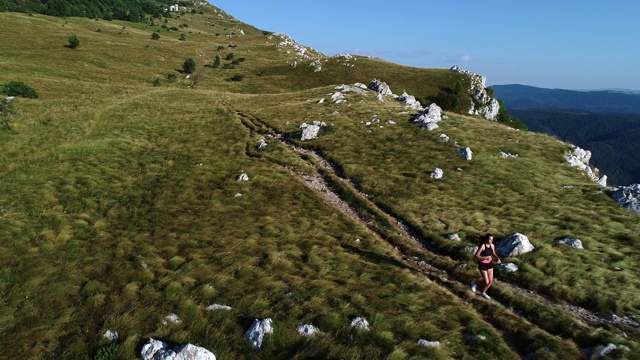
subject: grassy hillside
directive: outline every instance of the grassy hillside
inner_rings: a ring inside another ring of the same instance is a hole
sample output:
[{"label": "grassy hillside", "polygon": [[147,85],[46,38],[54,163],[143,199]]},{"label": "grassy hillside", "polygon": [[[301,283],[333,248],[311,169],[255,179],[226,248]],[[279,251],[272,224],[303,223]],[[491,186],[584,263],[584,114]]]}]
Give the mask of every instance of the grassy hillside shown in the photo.
[{"label": "grassy hillside", "polygon": [[[562,155],[570,146],[544,135],[516,131],[497,123],[449,112],[439,131],[425,132],[410,122],[415,113],[394,100],[376,101],[373,94],[347,94],[347,102],[317,104],[339,85],[381,79],[397,94],[406,91],[422,100],[465,80],[457,73],[442,69],[408,68],[377,59],[322,58],[322,71],[317,71],[280,37],[237,21],[213,7],[201,14],[185,15],[148,24],[0,12],[0,84],[21,80],[38,91],[37,99],[15,98],[12,103],[18,113],[0,135],[0,284],[0,340],[7,358],[97,358],[111,342],[102,336],[106,330],[119,332],[120,359],[137,358],[143,342],[151,337],[173,343],[193,343],[211,350],[219,359],[330,358],[367,359],[582,358],[611,343],[628,347],[616,354],[630,359],[639,352],[640,331],[632,325],[584,320],[566,305],[579,306],[602,317],[614,314],[639,321],[640,255],[638,216],[619,208],[595,185],[565,162]],[[519,273],[498,273],[489,302],[468,291],[470,281],[479,277],[468,249],[477,233],[493,232],[498,240],[514,230],[528,236],[536,248],[532,254],[505,260],[519,264]],[[241,337],[254,319],[272,318],[276,328],[257,352]],[[316,140],[300,142],[300,123],[316,120],[328,123]],[[563,236],[579,237],[586,248],[580,251],[553,243]],[[314,324],[323,333],[306,339],[295,332],[299,324]],[[348,325],[357,316],[368,319],[370,331],[357,331]],[[473,161],[462,160],[454,150],[468,146],[475,152]],[[198,64],[193,75],[182,72],[182,64],[190,57]],[[436,181],[429,176],[435,166],[444,169],[445,177]],[[438,348],[418,347],[418,339],[441,342]],[[66,47],[71,33],[81,40],[77,50]],[[230,311],[205,310],[213,303],[232,306]],[[464,237],[462,242],[447,241],[445,235],[455,231]],[[308,182],[325,182],[330,190],[316,191]],[[502,159],[498,152],[519,153],[518,159]],[[220,68],[208,67],[218,54],[223,60]],[[331,192],[339,195],[344,203],[326,200]],[[181,323],[166,321],[169,314],[177,314]],[[446,144],[438,138],[441,132],[452,137]],[[269,144],[258,151],[261,137]],[[250,181],[236,181],[245,172]],[[374,117],[383,121],[367,127]]]}]

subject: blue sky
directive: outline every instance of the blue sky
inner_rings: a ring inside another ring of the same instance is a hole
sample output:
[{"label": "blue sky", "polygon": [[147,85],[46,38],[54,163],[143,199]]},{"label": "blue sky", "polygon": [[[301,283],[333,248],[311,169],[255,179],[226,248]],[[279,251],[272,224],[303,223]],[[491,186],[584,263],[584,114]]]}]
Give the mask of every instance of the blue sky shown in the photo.
[{"label": "blue sky", "polygon": [[541,0],[460,0],[456,1],[414,0],[395,1],[381,0],[210,0],[211,3],[238,19],[261,29],[287,34],[299,43],[331,55],[346,53],[373,56],[404,65],[428,68],[447,68],[456,65],[487,77],[487,85],[510,84],[516,83],[547,88],[580,89],[622,88],[640,90],[640,0],[557,0],[553,1]]}]

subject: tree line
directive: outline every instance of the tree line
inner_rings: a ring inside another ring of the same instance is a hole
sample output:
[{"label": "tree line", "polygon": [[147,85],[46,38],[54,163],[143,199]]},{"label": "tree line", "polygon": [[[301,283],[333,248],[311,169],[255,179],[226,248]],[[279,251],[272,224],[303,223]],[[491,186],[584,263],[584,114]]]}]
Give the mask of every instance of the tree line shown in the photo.
[{"label": "tree line", "polygon": [[135,22],[143,22],[147,16],[158,18],[163,16],[168,17],[172,17],[166,10],[170,4],[177,4],[181,6],[193,6],[193,2],[187,1],[163,0],[0,0],[0,11],[31,13],[35,13],[61,17],[67,16],[78,17],[99,18],[107,20],[123,20]]}]

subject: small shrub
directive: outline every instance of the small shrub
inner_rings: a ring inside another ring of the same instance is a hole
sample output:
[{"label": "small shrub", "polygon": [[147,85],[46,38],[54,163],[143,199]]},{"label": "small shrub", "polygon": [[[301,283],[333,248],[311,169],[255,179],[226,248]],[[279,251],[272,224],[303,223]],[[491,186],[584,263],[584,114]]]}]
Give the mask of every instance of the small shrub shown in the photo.
[{"label": "small shrub", "polygon": [[233,81],[242,81],[244,77],[245,76],[241,74],[237,74],[231,77],[232,82]]},{"label": "small shrub", "polygon": [[187,58],[183,64],[183,71],[190,74],[194,72],[196,67],[196,63],[194,59],[192,58]]},{"label": "small shrub", "polygon": [[173,73],[168,73],[166,77],[169,82],[174,82],[177,78],[177,76]]},{"label": "small shrub", "polygon": [[222,45],[219,45],[217,48],[218,51],[223,50],[226,48]]},{"label": "small shrub", "polygon": [[240,62],[244,62],[246,59],[243,57],[241,57],[236,60],[236,61]]},{"label": "small shrub", "polygon": [[3,90],[6,95],[11,96],[17,96],[27,98],[38,98],[37,92],[31,87],[22,82],[18,81],[12,81],[7,83],[3,86]]},{"label": "small shrub", "polygon": [[77,35],[72,33],[69,37],[68,40],[68,47],[72,49],[75,49],[79,47],[80,41]]},{"label": "small shrub", "polygon": [[230,60],[234,58],[235,54],[232,52],[230,52],[230,54],[229,52],[225,58],[226,60]]},{"label": "small shrub", "polygon": [[170,27],[169,29],[173,31],[178,31],[178,28],[174,26],[175,27]]},{"label": "small shrub", "polygon": [[192,82],[191,81],[191,86],[194,87],[198,84],[205,80],[205,76],[204,72],[200,71],[196,72],[196,74],[195,72],[191,78]]},{"label": "small shrub", "polygon": [[160,36],[158,33],[154,32],[155,33],[152,33],[151,37],[153,40],[157,40],[161,37]]},{"label": "small shrub", "polygon": [[179,38],[180,41],[186,41],[186,36],[185,34],[181,34]]},{"label": "small shrub", "polygon": [[161,86],[161,82],[160,78],[156,78],[152,83],[154,87],[158,87]]},{"label": "small shrub", "polygon": [[120,345],[116,343],[112,343],[108,345],[101,348],[100,347],[93,358],[95,360],[116,360],[120,358]]}]

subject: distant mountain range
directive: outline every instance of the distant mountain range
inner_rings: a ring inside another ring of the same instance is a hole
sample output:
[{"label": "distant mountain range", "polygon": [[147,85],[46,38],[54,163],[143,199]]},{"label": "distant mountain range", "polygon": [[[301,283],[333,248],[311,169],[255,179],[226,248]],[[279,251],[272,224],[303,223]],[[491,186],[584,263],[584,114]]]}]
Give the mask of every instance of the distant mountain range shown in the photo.
[{"label": "distant mountain range", "polygon": [[547,133],[591,151],[592,155],[591,163],[608,176],[610,185],[625,185],[640,182],[640,94],[630,91],[622,92],[618,90],[582,91],[540,88],[523,85],[494,85],[493,87],[497,98],[501,99],[511,114],[526,124],[531,131]]}]

